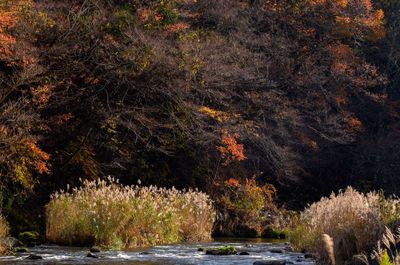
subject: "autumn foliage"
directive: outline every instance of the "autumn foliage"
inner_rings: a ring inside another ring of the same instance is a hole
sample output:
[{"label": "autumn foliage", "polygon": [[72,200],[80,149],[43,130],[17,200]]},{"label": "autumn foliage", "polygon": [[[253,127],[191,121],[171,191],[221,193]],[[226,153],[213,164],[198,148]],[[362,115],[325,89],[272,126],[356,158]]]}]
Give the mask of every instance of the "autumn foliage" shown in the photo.
[{"label": "autumn foliage", "polygon": [[227,165],[234,161],[238,161],[236,162],[242,161],[246,159],[244,152],[244,149],[243,144],[239,144],[236,139],[240,136],[237,133],[233,134],[229,134],[227,130],[223,129],[225,130],[222,130],[221,142],[222,146],[217,146],[217,149],[220,153],[222,160],[225,165]]},{"label": "autumn foliage", "polygon": [[276,191],[275,187],[269,184],[260,185],[254,177],[241,180],[231,178],[223,182],[216,183],[215,186],[219,194],[218,198],[216,202],[217,208],[222,216],[218,221],[216,225],[217,228],[216,233],[220,235],[231,236],[260,236],[264,227],[267,225],[270,220],[264,216],[266,212],[277,210],[274,202]]},{"label": "autumn foliage", "polygon": [[[250,226],[259,231],[264,207],[272,201],[272,185],[278,189],[278,202],[294,209],[352,183],[361,189],[384,188],[399,192],[397,152],[399,145],[399,116],[398,17],[395,2],[363,0],[296,0],[292,1],[262,0],[255,1],[233,0],[161,1],[117,0],[15,1],[8,0],[0,2],[0,162],[1,184],[11,217],[19,215],[15,205],[45,205],[51,193],[69,184],[77,187],[79,178],[94,180],[110,175],[118,177],[124,184],[133,184],[140,178],[144,184],[183,188],[200,187],[217,201],[225,197],[222,209],[226,212],[235,211],[237,200],[246,203],[257,201],[257,211],[243,212],[238,218],[250,215],[258,220]],[[29,190],[31,195],[13,197]]]},{"label": "autumn foliage", "polygon": [[38,131],[41,125],[37,115],[33,109],[34,101],[24,96],[28,89],[30,80],[36,73],[32,68],[37,67],[35,56],[31,53],[33,48],[26,42],[25,37],[17,39],[22,22],[25,9],[29,9],[32,3],[29,1],[3,1],[0,6],[0,64],[3,70],[0,74],[1,83],[0,96],[0,131],[2,152],[0,156],[0,166],[3,184],[10,183],[20,185],[26,189],[32,189],[34,185],[37,181],[33,175],[36,174],[50,174],[49,163],[50,155],[41,149],[38,143],[38,136],[34,135],[34,131]]}]

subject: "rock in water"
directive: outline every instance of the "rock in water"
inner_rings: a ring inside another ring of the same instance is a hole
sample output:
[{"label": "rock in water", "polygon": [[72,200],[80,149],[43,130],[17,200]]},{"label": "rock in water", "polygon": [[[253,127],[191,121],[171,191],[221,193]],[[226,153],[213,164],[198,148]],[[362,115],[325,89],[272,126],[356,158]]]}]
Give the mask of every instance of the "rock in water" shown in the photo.
[{"label": "rock in water", "polygon": [[19,243],[18,239],[11,237],[4,237],[6,238],[1,238],[0,241],[1,244],[7,246],[11,248],[13,247],[17,247],[19,244]]},{"label": "rock in water", "polygon": [[30,255],[25,259],[34,260],[40,260],[44,258],[38,255],[32,254]]},{"label": "rock in water", "polygon": [[304,258],[308,259],[312,259],[316,257],[314,255],[310,253],[306,253],[304,256]]},{"label": "rock in water", "polygon": [[267,261],[257,261],[252,264],[254,265],[286,265],[286,261],[284,260],[269,260]]},{"label": "rock in water", "polygon": [[86,257],[91,258],[99,258],[97,256],[89,252]]},{"label": "rock in water", "polygon": [[284,250],[287,252],[294,252],[294,250],[292,246],[287,246],[283,248],[285,249]]},{"label": "rock in water", "polygon": [[235,255],[237,254],[237,250],[233,247],[219,247],[221,248],[211,249],[206,250],[206,255]]},{"label": "rock in water", "polygon": [[15,251],[17,253],[24,253],[28,252],[28,249],[24,247],[18,247],[20,248],[16,248]]},{"label": "rock in water", "polygon": [[241,252],[240,251],[239,255],[250,255],[250,253],[245,251]]},{"label": "rock in water", "polygon": [[280,249],[271,249],[270,252],[273,253],[281,254],[284,253],[284,250]]},{"label": "rock in water", "polygon": [[206,250],[206,255],[224,255],[224,253],[218,250]]}]

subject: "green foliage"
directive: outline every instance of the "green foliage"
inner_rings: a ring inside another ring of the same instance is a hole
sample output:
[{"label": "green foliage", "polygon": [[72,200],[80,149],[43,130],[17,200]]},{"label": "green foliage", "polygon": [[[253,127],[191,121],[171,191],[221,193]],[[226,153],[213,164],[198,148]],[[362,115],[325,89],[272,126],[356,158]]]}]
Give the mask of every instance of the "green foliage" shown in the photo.
[{"label": "green foliage", "polygon": [[387,251],[388,250],[384,250],[381,261],[380,260],[379,265],[395,265],[391,260],[389,255]]},{"label": "green foliage", "polygon": [[262,233],[262,237],[266,238],[275,239],[285,239],[286,237],[286,233],[283,231],[278,231],[278,230],[271,227],[267,227]]},{"label": "green foliage", "polygon": [[291,243],[294,247],[294,248],[298,250],[313,249],[318,249],[319,245],[321,244],[320,240],[320,236],[321,236],[318,232],[314,231],[311,231],[310,228],[305,225],[300,224],[295,227],[288,230],[288,237]]},{"label": "green foliage", "polygon": [[178,21],[179,15],[176,10],[176,3],[175,1],[165,0],[160,0],[156,10],[160,15],[162,15],[161,25],[165,26],[168,25],[172,24]]},{"label": "green foliage", "polygon": [[23,232],[19,233],[18,238],[21,241],[25,244],[31,243],[40,239],[40,236],[38,232],[36,231],[26,231],[28,232]]},{"label": "green foliage", "polygon": [[16,253],[25,253],[29,251],[28,248],[24,247],[19,247],[14,250]]},{"label": "green foliage", "polygon": [[228,254],[236,254],[237,252],[236,248],[231,246],[223,246],[225,247],[216,248],[216,250],[221,251]]},{"label": "green foliage", "polygon": [[395,229],[398,224],[400,215],[400,200],[397,198],[391,196],[389,197],[385,197],[384,193],[382,190],[378,193],[379,195],[379,210],[382,216],[384,224],[388,227],[394,229]]}]

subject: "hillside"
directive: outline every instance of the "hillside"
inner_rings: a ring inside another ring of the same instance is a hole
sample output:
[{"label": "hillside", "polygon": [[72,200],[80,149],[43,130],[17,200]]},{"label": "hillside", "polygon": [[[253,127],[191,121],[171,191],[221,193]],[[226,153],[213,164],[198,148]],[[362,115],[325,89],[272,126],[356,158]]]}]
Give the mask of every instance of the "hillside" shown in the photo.
[{"label": "hillside", "polygon": [[268,200],[291,209],[299,209],[323,196],[350,185],[364,191],[383,189],[389,194],[399,194],[400,101],[399,88],[400,37],[398,12],[400,3],[394,0],[276,0],[239,1],[235,0],[55,0],[0,0],[0,165],[3,208],[15,231],[40,226],[43,208],[54,191],[80,185],[82,179],[93,180],[111,175],[125,184],[157,185],[165,187],[198,188],[220,202],[231,186],[250,185],[255,193],[269,194]]}]

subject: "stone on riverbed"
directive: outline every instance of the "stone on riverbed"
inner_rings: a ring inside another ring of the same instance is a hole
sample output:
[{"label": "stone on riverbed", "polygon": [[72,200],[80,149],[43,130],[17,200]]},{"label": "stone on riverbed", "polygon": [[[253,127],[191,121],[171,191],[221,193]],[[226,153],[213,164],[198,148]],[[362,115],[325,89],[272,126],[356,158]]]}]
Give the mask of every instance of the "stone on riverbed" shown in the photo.
[{"label": "stone on riverbed", "polygon": [[241,252],[240,251],[239,255],[250,255],[250,253],[245,251]]},{"label": "stone on riverbed", "polygon": [[33,260],[39,260],[43,259],[43,257],[38,255],[32,254],[28,256],[27,255],[26,259]]},{"label": "stone on riverbed", "polygon": [[284,250],[280,249],[271,249],[270,252],[273,253],[281,254],[285,252]]},{"label": "stone on riverbed", "polygon": [[225,246],[227,247],[222,247],[214,249],[207,249],[206,251],[206,255],[236,255],[237,253],[237,252],[236,248],[232,247],[231,247]]},{"label": "stone on riverbed", "polygon": [[306,253],[304,256],[304,258],[308,259],[312,259],[316,258],[315,255],[314,255],[310,253]]},{"label": "stone on riverbed", "polygon": [[89,252],[86,257],[91,258],[99,258],[97,256]]},{"label": "stone on riverbed", "polygon": [[0,240],[0,244],[3,245],[7,246],[8,247],[15,247],[19,246],[19,240],[13,237],[4,237],[6,238],[1,238]]},{"label": "stone on riverbed", "polygon": [[24,247],[19,247],[15,249],[15,252],[18,253],[24,253],[28,252],[28,249]]}]

